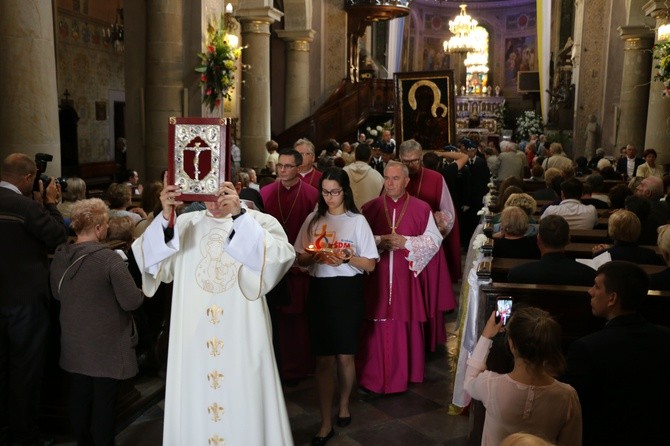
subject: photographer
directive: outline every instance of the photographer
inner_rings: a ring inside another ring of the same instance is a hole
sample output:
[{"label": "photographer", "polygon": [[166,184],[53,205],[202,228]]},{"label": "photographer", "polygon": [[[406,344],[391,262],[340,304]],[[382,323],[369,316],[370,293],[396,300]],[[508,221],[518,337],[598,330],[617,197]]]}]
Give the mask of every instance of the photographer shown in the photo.
[{"label": "photographer", "polygon": [[0,433],[0,444],[31,444],[38,440],[37,415],[39,392],[44,365],[46,341],[49,321],[47,305],[49,297],[47,251],[66,241],[67,231],[63,219],[56,206],[60,198],[60,185],[53,177],[45,189],[42,180],[37,180],[38,191],[31,194],[38,171],[36,164],[28,155],[13,152],[2,161],[0,180],[0,245],[7,258],[0,270],[0,327],[1,332],[0,353],[0,369],[5,371],[0,379],[0,385],[5,391],[0,402],[0,411],[6,417],[11,409],[12,417],[2,419],[4,431]]}]

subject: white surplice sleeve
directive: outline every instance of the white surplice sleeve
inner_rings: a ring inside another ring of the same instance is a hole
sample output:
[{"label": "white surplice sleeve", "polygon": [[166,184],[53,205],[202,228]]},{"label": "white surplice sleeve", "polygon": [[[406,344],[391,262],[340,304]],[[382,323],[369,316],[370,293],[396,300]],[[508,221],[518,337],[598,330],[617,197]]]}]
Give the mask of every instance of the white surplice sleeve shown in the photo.
[{"label": "white surplice sleeve", "polygon": [[247,211],[246,214],[236,219],[233,223],[235,234],[226,248],[226,253],[241,264],[238,273],[238,283],[241,291],[247,300],[254,300],[264,295],[278,283],[294,263],[295,257],[295,251],[278,221],[272,216],[255,211]]},{"label": "white surplice sleeve", "polygon": [[178,225],[174,226],[174,237],[166,243],[163,229],[167,228],[168,223],[161,213],[150,224],[140,238],[136,239],[132,246],[133,252],[139,268],[142,274],[142,289],[144,294],[149,297],[153,296],[161,282],[171,282],[173,278],[171,268],[165,268],[167,261],[180,249]]},{"label": "white surplice sleeve", "polygon": [[423,234],[418,236],[405,236],[406,239],[405,248],[410,252],[406,258],[409,263],[410,270],[413,271],[415,277],[418,276],[438,251],[442,242],[442,236],[436,224],[435,220],[432,216],[428,218],[428,222]]},{"label": "white surplice sleeve", "polygon": [[441,232],[445,236],[451,232],[455,223],[456,214],[452,198],[447,185],[444,179],[442,179],[442,192],[440,200],[439,210],[438,212],[439,216],[436,216],[438,222],[438,226]]}]

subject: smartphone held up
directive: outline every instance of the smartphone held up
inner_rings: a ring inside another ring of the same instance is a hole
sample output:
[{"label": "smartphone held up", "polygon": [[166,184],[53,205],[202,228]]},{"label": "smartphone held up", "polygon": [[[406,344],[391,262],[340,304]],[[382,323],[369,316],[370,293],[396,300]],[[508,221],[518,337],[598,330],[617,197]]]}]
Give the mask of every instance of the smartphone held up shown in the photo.
[{"label": "smartphone held up", "polygon": [[502,319],[503,326],[506,326],[511,316],[513,301],[512,296],[498,296],[496,300],[496,312],[495,316],[496,318],[496,322],[500,322]]}]

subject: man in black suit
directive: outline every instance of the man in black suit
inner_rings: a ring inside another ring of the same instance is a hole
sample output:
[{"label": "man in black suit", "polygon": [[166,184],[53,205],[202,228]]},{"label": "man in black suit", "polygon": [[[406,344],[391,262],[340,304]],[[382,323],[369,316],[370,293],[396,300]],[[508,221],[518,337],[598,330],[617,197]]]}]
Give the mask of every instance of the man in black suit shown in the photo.
[{"label": "man in black suit", "polygon": [[37,170],[35,162],[25,154],[15,153],[9,155],[2,163],[0,180],[0,247],[5,258],[0,275],[0,444],[36,444],[39,436],[37,425],[37,412],[45,355],[45,349],[49,319],[47,305],[49,298],[49,277],[47,251],[66,241],[67,231],[63,219],[56,206],[60,195],[60,189],[53,177],[44,193],[36,192],[33,198],[33,185]]},{"label": "man in black suit", "polygon": [[517,283],[537,284],[590,286],[593,282],[596,273],[593,269],[570,258],[565,253],[565,248],[570,240],[568,223],[563,217],[556,215],[550,215],[540,220],[537,243],[542,256],[540,260],[519,265],[511,269],[508,274],[508,282]]},{"label": "man in black suit", "polygon": [[616,172],[623,175],[624,179],[628,180],[635,176],[637,171],[638,166],[644,163],[644,159],[638,157],[636,149],[632,144],[627,144],[625,151],[626,156],[621,158],[617,161]]},{"label": "man in black suit", "polygon": [[670,366],[670,329],[649,323],[638,312],[648,293],[648,276],[637,264],[621,261],[613,261],[600,266],[593,287],[589,290],[593,315],[608,320],[603,330],[574,341],[569,350],[565,380],[577,390],[582,408],[584,445],[652,445],[669,444],[666,424],[670,418],[670,381],[667,377]]},{"label": "man in black suit", "polygon": [[469,180],[470,190],[461,209],[462,214],[459,215],[461,243],[466,249],[469,245],[469,241],[480,220],[478,212],[483,206],[482,199],[488,192],[488,184],[491,180],[491,173],[485,159],[479,156],[476,145],[468,139],[464,139],[460,142],[461,152],[468,154],[468,160],[463,170],[469,173]]},{"label": "man in black suit", "polygon": [[375,144],[371,146],[372,150],[372,157],[369,162],[369,165],[383,176],[384,172],[384,166],[385,164],[382,158],[382,151],[379,144],[375,142]]}]

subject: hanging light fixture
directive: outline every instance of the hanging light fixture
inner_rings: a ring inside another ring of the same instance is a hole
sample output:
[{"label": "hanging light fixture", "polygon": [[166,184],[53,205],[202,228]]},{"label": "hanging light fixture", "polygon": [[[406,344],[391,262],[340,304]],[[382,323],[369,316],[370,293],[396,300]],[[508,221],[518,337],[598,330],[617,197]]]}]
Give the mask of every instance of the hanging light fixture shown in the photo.
[{"label": "hanging light fixture", "polygon": [[465,53],[473,51],[475,49],[473,45],[474,43],[470,37],[470,33],[477,27],[478,22],[470,17],[466,12],[467,4],[460,4],[460,14],[455,17],[454,20],[449,20],[449,29],[452,34],[455,34],[449,39],[444,41],[443,46],[445,52],[456,53]]},{"label": "hanging light fixture", "polygon": [[123,8],[117,8],[115,22],[108,28],[106,32],[107,36],[113,47],[116,51],[121,52],[124,50],[124,27]]},{"label": "hanging light fixture", "polygon": [[488,73],[488,33],[482,26],[477,26],[469,35],[470,40],[472,43],[473,49],[467,53],[467,56],[464,62],[468,73]]}]

